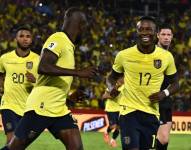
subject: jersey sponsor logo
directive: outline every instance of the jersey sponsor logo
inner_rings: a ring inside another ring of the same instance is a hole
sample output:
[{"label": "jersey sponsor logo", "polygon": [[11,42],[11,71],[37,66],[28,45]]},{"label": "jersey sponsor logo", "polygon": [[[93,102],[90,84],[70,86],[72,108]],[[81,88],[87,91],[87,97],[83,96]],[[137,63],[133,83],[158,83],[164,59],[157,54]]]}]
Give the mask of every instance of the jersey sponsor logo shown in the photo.
[{"label": "jersey sponsor logo", "polygon": [[53,49],[57,46],[57,43],[53,42],[51,42],[48,47],[48,49],[52,50]]},{"label": "jersey sponsor logo", "polygon": [[161,68],[162,64],[162,61],[160,59],[156,59],[155,61],[154,59],[154,67],[157,69]]},{"label": "jersey sponsor logo", "polygon": [[28,69],[32,69],[33,67],[33,62],[31,60],[30,62],[26,62],[26,68]]}]

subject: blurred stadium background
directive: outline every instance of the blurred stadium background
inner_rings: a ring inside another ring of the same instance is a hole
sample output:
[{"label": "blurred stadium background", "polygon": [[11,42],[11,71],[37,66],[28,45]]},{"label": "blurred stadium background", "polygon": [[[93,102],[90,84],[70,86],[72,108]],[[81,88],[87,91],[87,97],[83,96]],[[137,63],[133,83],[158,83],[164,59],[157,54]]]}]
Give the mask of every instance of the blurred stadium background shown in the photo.
[{"label": "blurred stadium background", "polygon": [[[44,42],[49,35],[59,30],[62,25],[64,12],[68,7],[73,6],[81,7],[88,15],[90,28],[85,37],[77,46],[75,51],[76,55],[76,67],[84,67],[93,64],[101,69],[100,75],[90,81],[75,78],[68,99],[68,105],[74,112],[77,118],[80,117],[79,112],[84,115],[83,120],[80,125],[82,131],[89,131],[96,130],[103,131],[107,124],[107,120],[105,115],[102,110],[104,109],[104,103],[100,98],[105,89],[105,77],[111,66],[113,59],[117,52],[134,44],[136,36],[135,24],[139,16],[147,15],[151,15],[156,17],[159,23],[167,22],[172,26],[174,33],[173,45],[171,50],[176,60],[176,64],[178,69],[179,80],[181,87],[180,91],[173,98],[173,109],[174,113],[173,120],[173,133],[170,143],[169,149],[174,150],[191,150],[191,143],[187,142],[191,139],[191,2],[188,0],[53,0],[0,0],[0,55],[12,50],[17,46],[14,40],[14,34],[16,29],[19,25],[26,24],[33,28],[34,40],[32,50],[40,55],[41,48]],[[109,149],[103,142],[101,133],[93,132],[85,132],[82,134],[85,145],[85,150],[90,150],[94,141],[96,141],[98,147],[94,150]],[[29,149],[33,150],[42,147],[42,149],[55,149],[55,145],[59,147],[59,143],[56,143],[48,133],[45,133]],[[0,147],[5,142],[2,130],[0,133]],[[85,123],[89,123],[89,128],[85,128]],[[92,121],[96,122],[100,125],[93,125]]]}]

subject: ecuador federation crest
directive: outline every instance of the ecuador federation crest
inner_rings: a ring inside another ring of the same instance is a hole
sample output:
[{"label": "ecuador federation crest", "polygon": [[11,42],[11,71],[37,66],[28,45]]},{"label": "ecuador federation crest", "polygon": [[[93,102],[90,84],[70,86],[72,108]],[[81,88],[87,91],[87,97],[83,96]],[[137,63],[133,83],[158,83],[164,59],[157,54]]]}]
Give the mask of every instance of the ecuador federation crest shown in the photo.
[{"label": "ecuador federation crest", "polygon": [[154,67],[157,69],[161,68],[162,64],[162,61],[160,59],[156,59],[155,61],[154,59]]},{"label": "ecuador federation crest", "polygon": [[33,62],[31,60],[30,62],[26,62],[26,68],[28,69],[32,69],[33,67]]}]

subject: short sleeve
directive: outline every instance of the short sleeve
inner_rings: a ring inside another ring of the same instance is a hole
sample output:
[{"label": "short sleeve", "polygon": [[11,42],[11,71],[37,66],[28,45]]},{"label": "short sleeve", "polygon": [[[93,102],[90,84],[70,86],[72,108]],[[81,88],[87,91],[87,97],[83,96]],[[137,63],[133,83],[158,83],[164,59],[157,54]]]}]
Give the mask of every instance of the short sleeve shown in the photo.
[{"label": "short sleeve", "polygon": [[113,67],[113,70],[119,73],[123,73],[124,71],[122,63],[123,61],[122,53],[120,51],[116,56],[114,63],[112,69]]},{"label": "short sleeve", "polygon": [[61,37],[51,36],[50,36],[45,43],[43,47],[44,50],[45,48],[51,51],[57,55],[59,57],[61,54],[63,48],[64,42],[65,41],[62,41]]},{"label": "short sleeve", "polygon": [[168,65],[165,72],[166,75],[171,75],[176,73],[177,72],[174,59],[172,54],[170,52],[169,54],[168,61]]}]

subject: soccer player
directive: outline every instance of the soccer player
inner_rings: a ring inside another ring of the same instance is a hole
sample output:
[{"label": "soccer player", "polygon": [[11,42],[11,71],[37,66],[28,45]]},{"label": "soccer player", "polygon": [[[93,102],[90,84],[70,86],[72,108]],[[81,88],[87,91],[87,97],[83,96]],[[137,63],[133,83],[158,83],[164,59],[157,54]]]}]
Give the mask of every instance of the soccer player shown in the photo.
[{"label": "soccer player", "polygon": [[[112,99],[112,97],[110,96],[108,91],[106,90],[102,97],[103,100],[107,99],[106,103],[105,110],[106,111],[109,122],[109,125],[107,129],[104,133],[104,141],[113,147],[117,147],[116,137],[117,138],[119,134],[119,117],[120,105],[118,103],[118,98]],[[119,87],[116,87],[120,92],[123,87],[123,78],[120,78],[117,82],[117,86]],[[109,134],[112,130],[113,130],[114,130],[113,133],[111,140]]]},{"label": "soccer player", "polygon": [[0,57],[0,73],[1,87],[4,83],[4,93],[1,100],[1,104],[0,109],[1,109],[2,121],[4,129],[7,139],[7,143],[9,142],[14,133],[14,131],[19,121],[23,115],[26,106],[26,102],[27,98],[33,87],[37,77],[37,67],[39,60],[39,55],[35,54],[34,52],[30,51],[30,49],[32,42],[32,33],[30,28],[23,26],[21,26],[21,27],[17,29],[16,36],[17,48],[14,50],[5,54]]},{"label": "soccer player", "polygon": [[[107,83],[108,88],[112,97],[116,96],[117,91],[115,87],[116,82],[118,78],[124,75],[124,87],[122,91],[120,96],[119,103],[121,107],[120,112],[120,117],[119,121],[121,134],[121,138],[122,146],[123,150],[136,150],[151,149],[155,148],[155,140],[157,132],[159,125],[159,121],[157,117],[159,117],[158,102],[162,100],[166,97],[173,94],[178,90],[179,86],[178,81],[176,77],[176,68],[174,63],[174,59],[171,53],[155,45],[157,28],[156,22],[153,18],[148,16],[143,16],[138,22],[136,27],[137,31],[137,44],[134,46],[119,52],[116,57],[112,69],[112,71],[108,78]],[[167,89],[161,91],[160,88],[163,81],[164,75],[168,75],[170,84]]]},{"label": "soccer player", "polygon": [[[172,99],[168,96],[163,99],[165,100],[160,101],[159,104],[160,122],[160,124],[157,135],[157,149],[160,150],[167,150],[169,139],[170,132],[172,124]],[[164,24],[159,27],[159,30],[157,34],[158,42],[158,46],[164,49],[169,50],[173,36],[172,28],[169,25],[165,24]],[[168,78],[165,76],[161,89],[162,90],[166,89],[169,85]]]},{"label": "soccer player", "polygon": [[61,32],[57,32],[51,35],[46,41],[44,45],[42,50],[41,57],[38,69],[39,75],[36,85],[33,89],[27,100],[26,112],[23,117],[15,131],[15,134],[10,143],[2,149],[17,150],[23,150],[35,140],[44,130],[46,128],[53,134],[55,138],[59,139],[65,146],[67,150],[83,150],[83,147],[79,130],[77,124],[76,120],[71,115],[70,111],[66,105],[66,100],[67,94],[69,90],[74,76],[85,78],[91,78],[96,75],[96,69],[92,67],[87,68],[79,70],[75,69],[74,52],[74,44],[76,40],[80,39],[80,35],[86,30],[87,24],[87,20],[85,14],[80,9],[72,7],[67,10],[64,17],[64,22],[63,27]]}]

